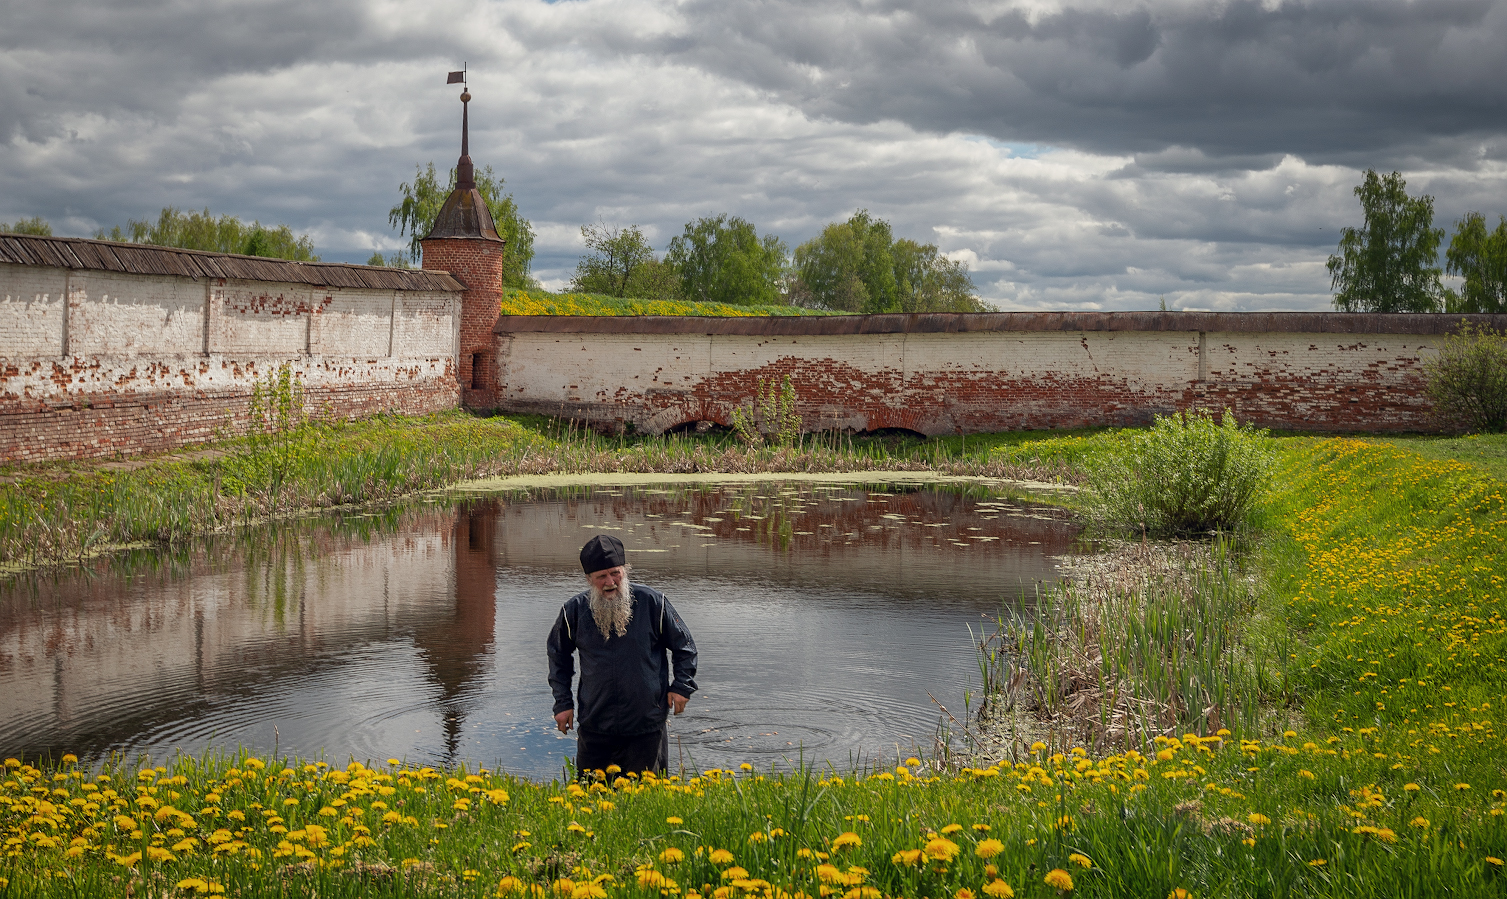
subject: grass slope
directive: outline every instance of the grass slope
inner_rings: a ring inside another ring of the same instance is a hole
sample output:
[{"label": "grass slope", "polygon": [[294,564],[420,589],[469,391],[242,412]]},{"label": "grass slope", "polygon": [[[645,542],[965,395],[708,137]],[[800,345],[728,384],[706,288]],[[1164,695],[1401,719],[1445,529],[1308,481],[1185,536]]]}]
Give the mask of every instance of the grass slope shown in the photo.
[{"label": "grass slope", "polygon": [[[10,759],[0,790],[0,895],[483,896],[727,899],[1064,896],[1368,896],[1507,895],[1507,798],[1502,739],[1507,511],[1503,485],[1476,467],[1355,439],[1282,439],[1281,469],[1270,505],[1269,595],[1296,634],[1287,672],[1307,725],[1281,734],[1197,734],[1161,739],[1146,750],[1096,758],[1039,749],[1010,763],[946,773],[912,759],[882,770],[761,775],[750,770],[694,772],[664,780],[615,779],[589,786],[524,783],[493,772],[419,770],[394,760],[376,770],[239,757],[178,760],[170,767],[83,772],[70,760],[38,768]],[[1038,441],[1008,450],[1047,456],[1080,450]]]}]

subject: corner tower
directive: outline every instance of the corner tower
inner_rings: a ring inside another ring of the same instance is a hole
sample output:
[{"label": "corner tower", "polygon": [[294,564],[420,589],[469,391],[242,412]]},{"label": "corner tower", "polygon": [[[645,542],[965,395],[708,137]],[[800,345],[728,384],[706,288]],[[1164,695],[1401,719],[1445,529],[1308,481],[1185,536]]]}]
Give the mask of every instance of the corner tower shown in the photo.
[{"label": "corner tower", "polygon": [[493,409],[499,401],[493,331],[498,319],[503,282],[505,241],[498,235],[490,210],[475,185],[474,168],[468,149],[468,88],[460,96],[463,106],[461,153],[458,161],[456,186],[444,203],[429,233],[421,240],[423,269],[447,271],[464,285],[459,340],[458,376],[463,406],[479,409]]}]

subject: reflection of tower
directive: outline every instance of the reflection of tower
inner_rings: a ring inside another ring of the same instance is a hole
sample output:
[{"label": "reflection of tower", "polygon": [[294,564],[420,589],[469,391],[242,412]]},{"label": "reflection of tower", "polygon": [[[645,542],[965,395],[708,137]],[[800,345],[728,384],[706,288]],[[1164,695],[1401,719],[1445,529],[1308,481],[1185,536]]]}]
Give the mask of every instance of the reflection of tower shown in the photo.
[{"label": "reflection of tower", "polygon": [[466,708],[465,696],[468,686],[482,674],[487,664],[493,641],[496,601],[496,573],[495,530],[500,508],[496,500],[487,500],[458,510],[453,539],[454,555],[454,616],[447,620],[440,620],[416,632],[414,641],[427,665],[429,677],[440,689],[440,705],[444,719],[446,763],[456,761]]}]

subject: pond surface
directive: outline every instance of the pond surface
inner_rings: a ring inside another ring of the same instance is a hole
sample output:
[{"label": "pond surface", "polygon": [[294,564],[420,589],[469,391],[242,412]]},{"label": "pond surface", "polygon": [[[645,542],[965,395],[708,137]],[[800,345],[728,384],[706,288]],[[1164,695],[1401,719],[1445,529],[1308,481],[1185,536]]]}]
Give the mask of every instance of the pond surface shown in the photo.
[{"label": "pond surface", "polygon": [[554,731],[543,642],[563,600],[584,588],[578,549],[594,533],[613,533],[627,544],[634,580],[666,592],[699,643],[701,687],[683,716],[671,719],[671,768],[782,767],[799,758],[838,765],[930,747],[943,704],[959,715],[975,664],[968,628],[990,627],[1002,603],[1057,575],[1055,557],[1071,552],[1080,527],[1059,509],[1000,498],[976,486],[786,482],[531,490],[414,507],[386,514],[317,521],[218,540],[175,555],[135,554],[85,571],[10,582],[0,592],[0,757],[148,755],[158,764],[177,751],[247,748],[340,762],[402,758],[417,764],[471,763],[535,778],[557,777],[575,741]]}]

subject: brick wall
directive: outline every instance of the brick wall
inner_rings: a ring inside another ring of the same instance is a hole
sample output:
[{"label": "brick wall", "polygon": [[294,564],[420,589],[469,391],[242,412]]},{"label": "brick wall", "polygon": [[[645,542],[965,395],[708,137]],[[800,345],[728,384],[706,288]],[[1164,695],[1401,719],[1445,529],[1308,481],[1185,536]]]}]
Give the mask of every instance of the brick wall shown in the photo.
[{"label": "brick wall", "polygon": [[505,245],[498,241],[463,238],[425,239],[422,243],[424,268],[448,272],[468,288],[462,295],[458,350],[458,368],[462,403],[469,408],[490,409],[498,405],[496,361],[493,333],[499,315]]},{"label": "brick wall", "polygon": [[0,264],[0,459],[33,461],[150,452],[212,439],[219,429],[244,427],[251,384],[288,362],[303,380],[309,412],[352,418],[384,411],[419,413],[455,407],[459,401],[455,357],[461,298],[454,292],[351,288]]},{"label": "brick wall", "polygon": [[[1187,408],[1233,409],[1238,418],[1270,427],[1301,430],[1425,431],[1434,429],[1421,366],[1462,316],[1320,314],[1046,314],[1000,313],[991,315],[840,317],[820,319],[616,319],[504,317],[497,325],[501,409],[569,416],[654,433],[699,420],[730,424],[730,411],[751,399],[759,382],[792,378],[806,429],[902,428],[930,435],[1021,429],[1142,424],[1156,414]],[[1471,316],[1484,324],[1507,328],[1507,316]]]}]

